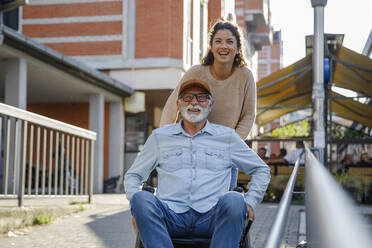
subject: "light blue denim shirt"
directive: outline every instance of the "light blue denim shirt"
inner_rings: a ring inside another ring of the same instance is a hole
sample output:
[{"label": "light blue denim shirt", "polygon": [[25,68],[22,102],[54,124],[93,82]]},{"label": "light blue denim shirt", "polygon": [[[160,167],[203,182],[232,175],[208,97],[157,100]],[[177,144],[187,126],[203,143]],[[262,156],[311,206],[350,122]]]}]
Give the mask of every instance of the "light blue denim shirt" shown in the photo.
[{"label": "light blue denim shirt", "polygon": [[207,121],[206,126],[193,137],[186,133],[182,127],[181,122],[159,128],[153,131],[145,144],[144,148],[131,167],[127,172],[124,180],[127,198],[130,200],[133,195],[140,190],[140,186],[148,177],[152,170],[156,168],[158,175],[157,197],[164,202],[176,213],[182,213],[187,211],[191,208],[198,212],[203,213],[209,211],[217,202],[219,198],[229,190],[231,175],[231,168],[235,167],[252,176],[249,190],[244,196],[246,203],[254,208],[261,202],[270,180],[270,169],[240,138],[233,129],[220,125],[213,124]]}]

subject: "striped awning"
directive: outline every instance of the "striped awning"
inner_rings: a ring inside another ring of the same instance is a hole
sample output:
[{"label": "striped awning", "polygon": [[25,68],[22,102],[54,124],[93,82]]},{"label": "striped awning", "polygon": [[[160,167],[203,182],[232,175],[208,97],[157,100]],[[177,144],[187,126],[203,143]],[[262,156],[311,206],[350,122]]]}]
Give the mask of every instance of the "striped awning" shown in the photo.
[{"label": "striped awning", "polygon": [[[312,54],[310,54],[291,65],[280,70],[257,82],[257,108],[256,124],[263,125],[286,114],[302,109],[312,107],[312,101],[313,74],[312,67]],[[339,87],[352,90],[360,94],[371,97],[372,95],[372,60],[367,57],[341,46],[338,50],[336,55],[330,55],[334,62],[333,73],[333,84]],[[333,100],[332,110],[339,116],[362,124],[367,126],[372,127],[372,106],[364,104],[352,99],[340,99],[340,95],[333,93],[338,98]]]}]

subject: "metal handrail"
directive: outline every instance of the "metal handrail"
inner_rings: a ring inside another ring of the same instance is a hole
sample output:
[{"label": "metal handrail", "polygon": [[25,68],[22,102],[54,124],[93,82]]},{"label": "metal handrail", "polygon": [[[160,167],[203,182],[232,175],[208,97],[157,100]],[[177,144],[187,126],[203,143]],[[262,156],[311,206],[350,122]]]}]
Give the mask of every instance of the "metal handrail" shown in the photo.
[{"label": "metal handrail", "polygon": [[354,207],[350,198],[323,165],[319,162],[308,148],[306,148],[306,181],[305,185],[306,193],[305,199],[306,211],[306,234],[308,247],[325,248],[333,247],[344,248],[356,247],[360,248],[365,247],[371,247],[372,243],[372,239],[366,228],[366,226],[356,208]]},{"label": "metal handrail", "polygon": [[275,248],[279,247],[283,235],[284,229],[286,225],[289,209],[293,194],[293,190],[295,183],[298,171],[299,165],[299,159],[297,159],[293,170],[285,190],[282,196],[277,214],[273,224],[271,228],[267,239],[266,239],[264,247],[267,248]]},{"label": "metal handrail", "polygon": [[2,163],[3,176],[0,181],[0,196],[5,197],[18,197],[18,206],[24,206],[24,195],[31,196],[88,196],[91,203],[93,192],[94,148],[94,142],[96,139],[96,133],[85,129],[70,125],[69,124],[26,111],[15,107],[0,103],[0,145],[3,156],[0,156],[0,163]]},{"label": "metal handrail", "polygon": [[96,133],[85,129],[81,128],[59,121],[40,115],[23,110],[6,104],[0,103],[0,113],[7,116],[12,117],[26,121],[38,125],[63,132],[69,133],[79,137],[86,138],[92,140],[96,140]]}]

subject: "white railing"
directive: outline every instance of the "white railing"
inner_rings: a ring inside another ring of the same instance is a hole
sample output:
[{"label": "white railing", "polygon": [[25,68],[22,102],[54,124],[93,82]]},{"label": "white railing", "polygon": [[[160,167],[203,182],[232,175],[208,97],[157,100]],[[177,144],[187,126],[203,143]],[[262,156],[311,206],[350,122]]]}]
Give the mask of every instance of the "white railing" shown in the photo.
[{"label": "white railing", "polygon": [[289,210],[292,199],[293,193],[299,166],[299,158],[296,162],[293,170],[285,190],[282,196],[276,216],[273,224],[270,230],[268,237],[265,242],[264,247],[267,248],[275,248],[280,247],[281,240],[283,235],[287,220]]},{"label": "white railing", "polygon": [[[307,247],[312,248],[328,248],[332,247],[345,248],[355,247],[362,248],[372,247],[372,238],[367,229],[368,224],[364,222],[350,198],[347,194],[328,171],[315,157],[308,147],[306,146],[305,184],[306,231]],[[286,224],[287,218],[299,165],[297,161],[281,200],[277,214],[264,246],[266,248],[275,248],[280,247],[281,241]]]},{"label": "white railing", "polygon": [[[372,238],[367,229],[368,224],[364,222],[350,198],[328,171],[315,157],[308,147],[306,147],[305,184],[306,231],[307,247],[312,248],[327,248],[331,247],[346,248],[352,247],[365,248],[372,246]],[[299,165],[297,161],[279,205],[279,209],[264,246],[266,248],[276,248],[280,246],[292,198],[293,190]]]},{"label": "white railing", "polygon": [[23,207],[23,201],[25,196],[65,196],[88,195],[91,203],[93,187],[93,172],[94,142],[96,139],[96,133],[88,130],[77,127],[17,108],[4,104],[0,103],[0,176],[0,196],[5,197],[18,197],[18,205]]},{"label": "white railing", "polygon": [[305,184],[306,194],[305,198],[306,210],[306,229],[307,243],[309,248],[327,248],[331,247],[346,248],[354,247],[363,248],[372,247],[372,239],[366,227],[368,226],[363,220],[357,209],[353,204],[351,199],[323,165],[319,162],[308,148],[306,148],[306,180]]}]

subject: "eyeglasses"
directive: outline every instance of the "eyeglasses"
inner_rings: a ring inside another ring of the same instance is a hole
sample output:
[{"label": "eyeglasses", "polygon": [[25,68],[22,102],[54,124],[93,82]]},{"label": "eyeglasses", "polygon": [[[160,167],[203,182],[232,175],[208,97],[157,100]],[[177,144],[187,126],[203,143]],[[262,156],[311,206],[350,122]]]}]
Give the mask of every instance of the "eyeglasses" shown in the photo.
[{"label": "eyeglasses", "polygon": [[193,98],[196,97],[197,101],[200,102],[205,102],[211,98],[210,94],[204,93],[195,94],[189,93],[185,93],[180,95],[179,99],[181,99],[185,102],[192,102]]}]

